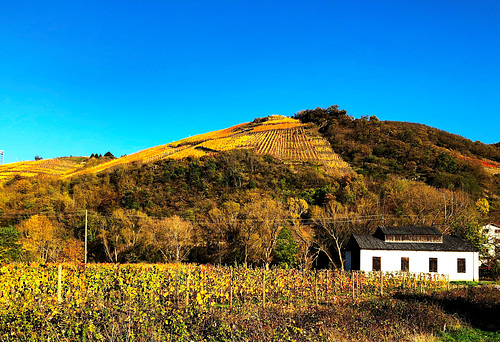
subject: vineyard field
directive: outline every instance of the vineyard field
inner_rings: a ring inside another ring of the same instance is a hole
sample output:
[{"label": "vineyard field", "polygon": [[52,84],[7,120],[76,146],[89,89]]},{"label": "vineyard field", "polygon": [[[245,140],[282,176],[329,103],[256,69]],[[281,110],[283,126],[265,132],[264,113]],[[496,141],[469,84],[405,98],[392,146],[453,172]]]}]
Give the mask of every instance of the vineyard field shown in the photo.
[{"label": "vineyard field", "polygon": [[84,158],[72,157],[67,158],[62,158],[44,159],[36,161],[25,161],[1,165],[0,166],[0,180],[10,178],[17,174],[22,176],[29,177],[38,175],[57,176],[63,176],[77,172],[84,167],[84,163],[80,160]]},{"label": "vineyard field", "polygon": [[341,302],[355,302],[396,292],[414,293],[444,289],[448,286],[447,277],[420,274],[343,272],[330,270],[262,269],[257,268],[200,266],[180,264],[128,265],[100,264],[65,264],[61,265],[43,264],[7,264],[0,268],[0,339],[46,340],[51,332],[61,331],[58,338],[85,340],[109,340],[110,326],[121,321],[131,331],[146,336],[172,334],[172,341],[179,337],[176,332],[169,331],[167,322],[184,312],[201,314],[212,310],[235,311],[244,311],[256,306],[261,310],[297,310],[301,308],[334,306]]}]

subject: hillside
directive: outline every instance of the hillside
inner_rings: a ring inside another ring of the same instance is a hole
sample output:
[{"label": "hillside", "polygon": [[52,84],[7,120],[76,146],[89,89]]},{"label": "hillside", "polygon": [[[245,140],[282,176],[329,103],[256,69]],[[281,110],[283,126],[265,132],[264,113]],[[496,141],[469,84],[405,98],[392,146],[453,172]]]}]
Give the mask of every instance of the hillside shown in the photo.
[{"label": "hillside", "polygon": [[499,144],[488,145],[478,141],[474,142],[460,136],[421,124],[391,121],[381,121],[374,116],[355,119],[344,110],[339,110],[338,106],[332,106],[326,109],[320,108],[298,112],[294,117],[305,123],[314,123],[323,137],[329,141],[333,149],[357,172],[378,179],[384,179],[391,175],[403,177],[407,179],[420,180],[438,188],[460,189],[480,197],[485,192],[493,196],[500,196],[500,151]]},{"label": "hillside", "polygon": [[332,149],[326,140],[314,129],[298,120],[278,115],[257,119],[252,122],[240,124],[229,128],[198,135],[167,144],[153,147],[116,159],[106,161],[94,166],[90,165],[81,158],[79,164],[68,158],[61,158],[45,160],[34,162],[21,162],[0,166],[0,179],[5,179],[16,174],[23,176],[33,176],[38,174],[60,176],[65,178],[77,175],[97,173],[121,165],[133,163],[149,163],[164,159],[182,159],[188,157],[200,157],[234,149],[248,149],[259,155],[270,155],[288,164],[303,163],[310,163],[318,166],[330,175],[342,175],[350,172],[350,168]]},{"label": "hillside", "polygon": [[[65,260],[81,256],[85,211],[89,212],[90,248],[91,260],[113,262],[172,261],[165,251],[171,241],[167,227],[175,225],[188,230],[181,243],[187,251],[183,258],[194,262],[249,263],[257,265],[282,262],[278,253],[278,232],[288,230],[288,239],[295,242],[295,251],[287,262],[305,267],[334,265],[341,266],[343,251],[351,233],[372,233],[378,225],[434,225],[445,233],[460,235],[480,246],[482,224],[500,221],[500,199],[499,146],[475,142],[420,124],[379,121],[376,117],[355,119],[335,106],[327,108],[298,112],[294,118],[273,116],[155,147],[116,159],[112,157],[69,158],[5,165],[0,169],[5,178],[0,187],[0,227],[15,227],[5,233],[14,237],[23,232],[25,249],[17,253],[27,260],[39,259],[37,248],[26,254],[29,243],[26,230],[41,226],[53,229],[51,252],[42,254],[46,260]],[[32,177],[38,174],[56,177]]]},{"label": "hillside", "polygon": [[266,118],[257,119],[253,122],[240,124],[229,128],[198,135],[167,144],[154,147],[126,156],[99,165],[76,173],[81,174],[95,173],[122,164],[135,162],[146,163],[164,159],[180,159],[188,157],[200,157],[234,149],[249,149],[260,155],[268,154],[287,163],[307,162],[321,165],[329,174],[343,174],[349,170],[348,165],[335,154],[327,142],[318,133],[308,128],[298,120],[280,116],[271,116]]},{"label": "hillside", "polygon": [[87,160],[85,157],[63,157],[57,158],[34,161],[24,161],[2,165],[0,165],[0,180],[11,178],[16,175],[24,177],[30,177],[38,175],[55,176],[60,177],[74,173],[84,168]]}]

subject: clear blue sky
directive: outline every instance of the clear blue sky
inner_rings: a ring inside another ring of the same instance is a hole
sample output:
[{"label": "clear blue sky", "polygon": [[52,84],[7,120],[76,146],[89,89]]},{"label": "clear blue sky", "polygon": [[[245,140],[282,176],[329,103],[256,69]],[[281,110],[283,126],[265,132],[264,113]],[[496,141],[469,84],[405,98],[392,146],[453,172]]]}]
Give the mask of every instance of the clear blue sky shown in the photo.
[{"label": "clear blue sky", "polygon": [[188,1],[38,1],[2,0],[0,6],[0,149],[5,151],[5,163],[31,159],[37,154],[45,158],[111,152],[118,156],[204,132],[224,128],[271,114],[291,115],[300,110],[337,104],[352,116],[376,115],[379,119],[418,122],[487,143],[500,142],[500,1],[473,1],[400,1]]}]

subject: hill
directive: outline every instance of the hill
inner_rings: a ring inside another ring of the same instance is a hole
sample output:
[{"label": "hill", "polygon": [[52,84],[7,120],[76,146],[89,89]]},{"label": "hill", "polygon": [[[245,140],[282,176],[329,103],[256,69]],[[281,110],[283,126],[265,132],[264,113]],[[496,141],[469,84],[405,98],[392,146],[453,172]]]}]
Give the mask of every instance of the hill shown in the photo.
[{"label": "hill", "polygon": [[378,179],[394,175],[414,180],[420,180],[438,188],[461,189],[477,196],[482,196],[484,191],[493,196],[500,195],[499,181],[500,165],[500,151],[499,144],[488,145],[478,141],[474,142],[460,136],[421,124],[391,121],[381,121],[374,116],[355,119],[337,106],[332,106],[326,109],[320,108],[298,112],[294,117],[305,123],[314,123],[323,137],[329,141],[333,149],[357,172]]},{"label": "hill", "polygon": [[229,128],[198,135],[167,144],[153,147],[116,159],[106,160],[95,165],[88,163],[89,159],[60,158],[31,162],[21,162],[0,166],[0,179],[6,179],[16,174],[24,176],[33,176],[37,174],[59,176],[65,178],[77,175],[96,173],[122,165],[133,163],[149,163],[164,159],[182,159],[188,157],[200,157],[214,154],[233,149],[248,149],[259,155],[268,154],[288,164],[301,163],[315,164],[329,174],[334,175],[342,175],[350,172],[350,168],[332,149],[327,141],[314,129],[298,120],[282,116],[276,115],[257,119],[252,122],[240,124]]},{"label": "hill", "polygon": [[[419,124],[379,121],[376,117],[355,119],[336,106],[299,112],[292,118],[273,116],[155,147],[116,159],[111,156],[40,161],[16,165],[4,165],[2,171],[15,166],[0,186],[0,227],[14,227],[4,233],[21,241],[24,249],[17,252],[26,260],[64,260],[80,258],[85,224],[85,210],[89,213],[89,250],[92,261],[125,262],[190,260],[194,262],[247,263],[258,265],[268,263],[323,267],[329,265],[342,266],[344,249],[351,233],[372,233],[378,225],[434,225],[444,232],[466,237],[478,246],[482,242],[481,227],[485,222],[498,222],[500,210],[499,146],[475,142]],[[45,235],[53,242],[36,248],[30,230],[40,226],[53,233]],[[173,235],[172,227],[182,230],[182,235]],[[22,174],[32,164],[40,167]],[[65,164],[56,172],[55,161]]]},{"label": "hill", "polygon": [[349,171],[348,165],[335,154],[328,143],[315,131],[308,128],[298,120],[282,116],[274,116],[257,119],[252,122],[240,124],[229,128],[198,135],[167,144],[154,147],[98,165],[98,166],[77,172],[75,174],[82,174],[95,173],[122,164],[126,164],[134,162],[146,163],[164,159],[180,159],[188,157],[200,157],[234,149],[246,149],[251,150],[260,155],[268,154],[287,163],[307,162],[321,165],[325,171],[331,174],[343,174]]},{"label": "hill", "polygon": [[0,165],[0,180],[8,180],[16,175],[24,177],[30,177],[39,175],[54,176],[60,177],[74,173],[84,168],[88,158],[82,157],[60,157],[62,158],[44,159],[36,161],[24,161],[2,165]]}]

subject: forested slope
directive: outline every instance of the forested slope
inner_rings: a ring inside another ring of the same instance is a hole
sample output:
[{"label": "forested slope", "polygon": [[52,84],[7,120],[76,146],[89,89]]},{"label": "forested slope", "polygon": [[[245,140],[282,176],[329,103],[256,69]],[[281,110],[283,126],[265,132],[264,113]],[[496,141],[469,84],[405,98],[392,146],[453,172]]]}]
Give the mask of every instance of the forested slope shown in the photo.
[{"label": "forested slope", "polygon": [[[295,114],[302,122],[277,118],[285,125],[293,124],[298,133],[312,139],[320,134],[331,143],[329,149],[341,155],[356,172],[345,166],[345,172],[328,172],[328,162],[308,159],[291,160],[286,158],[285,141],[299,137],[284,127],[278,136],[284,137],[281,151],[270,154],[256,149],[237,148],[196,156],[117,164],[101,171],[65,178],[46,176],[26,177],[18,175],[0,185],[0,222],[2,241],[1,260],[34,260],[43,261],[82,260],[86,210],[88,214],[89,242],[89,260],[102,262],[181,261],[220,263],[281,264],[304,267],[342,267],[344,249],[351,233],[372,233],[378,225],[435,225],[444,232],[464,236],[478,245],[482,242],[481,226],[498,216],[499,174],[495,172],[499,146],[477,143],[422,125],[380,121],[374,117],[354,119],[334,106],[329,108],[304,111]],[[215,140],[204,137],[179,143],[212,144],[203,151],[214,151]],[[244,129],[254,129],[262,124],[257,120]],[[239,138],[243,125],[231,129]],[[486,163],[491,169],[486,169],[479,161]]]}]

